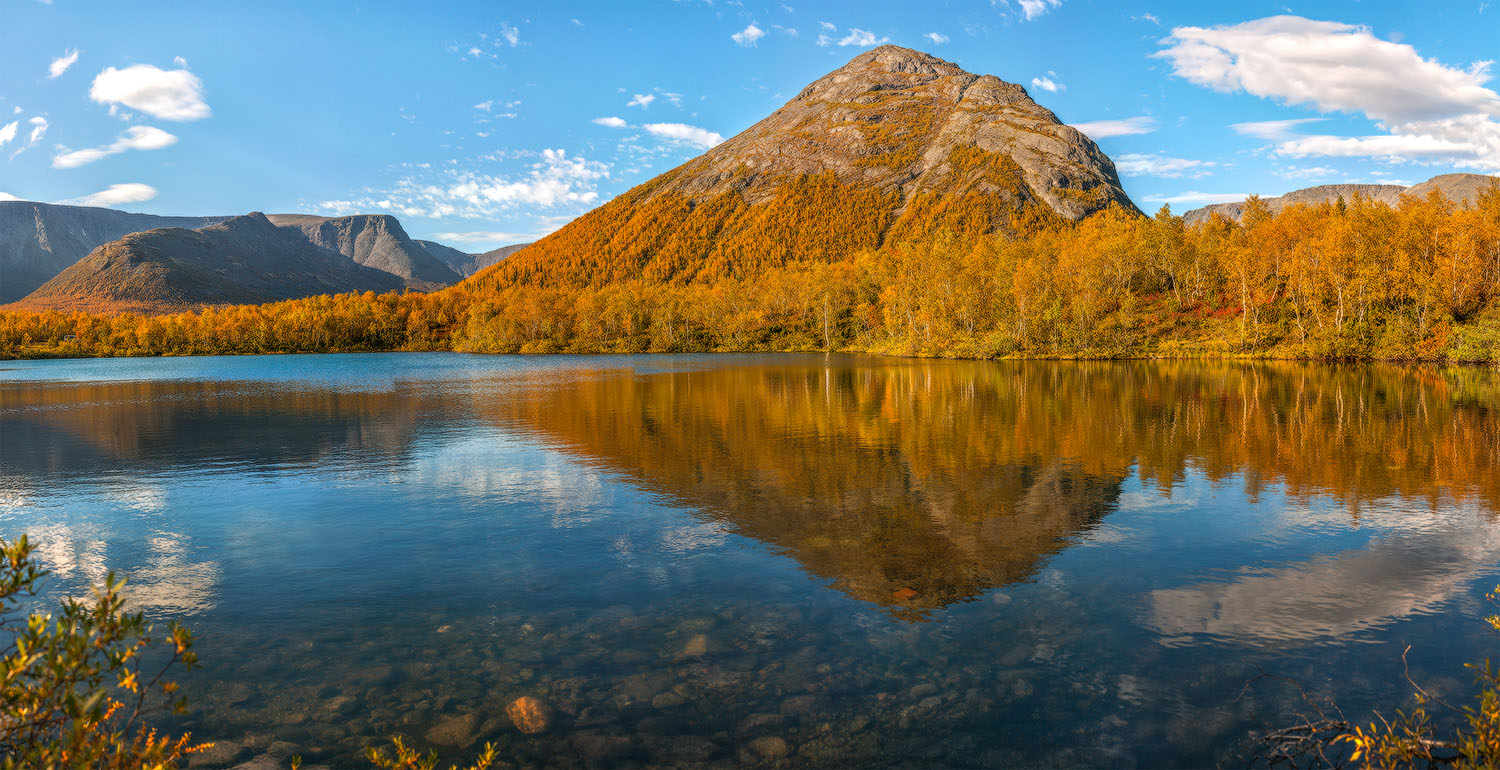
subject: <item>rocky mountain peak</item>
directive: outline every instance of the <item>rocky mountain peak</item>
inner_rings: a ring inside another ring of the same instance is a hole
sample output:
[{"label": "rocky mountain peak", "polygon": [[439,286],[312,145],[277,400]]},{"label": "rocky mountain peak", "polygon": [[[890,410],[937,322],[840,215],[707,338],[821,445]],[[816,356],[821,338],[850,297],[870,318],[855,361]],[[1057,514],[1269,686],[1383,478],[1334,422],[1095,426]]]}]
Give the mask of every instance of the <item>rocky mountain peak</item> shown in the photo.
[{"label": "rocky mountain peak", "polygon": [[1038,202],[1073,220],[1113,204],[1134,208],[1120,185],[1114,165],[1087,136],[1061,123],[1053,113],[1035,102],[1022,87],[991,75],[972,74],[952,63],[919,51],[887,45],[862,53],[842,67],[813,82],[779,110],[724,143],[647,185],[648,197],[670,191],[701,201],[734,190],[753,203],[767,199],[791,177],[832,173],[839,184],[878,188],[908,199],[924,191],[950,195],[981,189],[1008,195],[1016,206]]}]

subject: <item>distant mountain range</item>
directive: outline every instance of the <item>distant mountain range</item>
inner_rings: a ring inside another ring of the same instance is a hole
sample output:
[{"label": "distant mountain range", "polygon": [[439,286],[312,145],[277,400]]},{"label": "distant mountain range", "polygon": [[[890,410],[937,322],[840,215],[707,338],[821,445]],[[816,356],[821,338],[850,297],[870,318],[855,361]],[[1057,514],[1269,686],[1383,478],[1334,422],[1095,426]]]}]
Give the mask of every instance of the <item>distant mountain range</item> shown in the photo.
[{"label": "distant mountain range", "polygon": [[18,302],[20,307],[158,312],[205,304],[271,301],[331,292],[410,289],[426,292],[446,287],[520,249],[522,244],[473,255],[432,242],[411,240],[396,218],[382,214],[335,217],[259,213],[238,217],[164,217],[105,209],[7,200],[0,203],[0,304]]},{"label": "distant mountain range", "polygon": [[[1295,190],[1276,197],[1262,198],[1273,213],[1296,204],[1316,205],[1342,198],[1348,202],[1356,195],[1392,206],[1397,205],[1402,194],[1423,198],[1435,189],[1459,205],[1476,201],[1479,194],[1495,181],[1495,177],[1475,174],[1448,174],[1437,176],[1412,186],[1373,184],[1342,184],[1324,185]],[[1188,211],[1182,215],[1186,223],[1191,224],[1207,220],[1216,213],[1236,222],[1244,215],[1245,201],[1214,204]]]}]

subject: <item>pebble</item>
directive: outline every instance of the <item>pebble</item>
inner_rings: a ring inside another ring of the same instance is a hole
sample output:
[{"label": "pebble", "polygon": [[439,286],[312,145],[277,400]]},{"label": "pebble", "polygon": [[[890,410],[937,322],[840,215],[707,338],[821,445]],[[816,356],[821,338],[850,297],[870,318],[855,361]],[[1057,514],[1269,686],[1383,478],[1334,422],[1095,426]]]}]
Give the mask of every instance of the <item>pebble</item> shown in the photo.
[{"label": "pebble", "polygon": [[778,736],[766,736],[749,741],[749,748],[758,756],[764,759],[772,760],[788,756],[792,751],[791,745],[784,739]]},{"label": "pebble", "polygon": [[914,699],[920,699],[937,694],[939,688],[934,684],[929,682],[916,685],[909,692],[909,696]]}]

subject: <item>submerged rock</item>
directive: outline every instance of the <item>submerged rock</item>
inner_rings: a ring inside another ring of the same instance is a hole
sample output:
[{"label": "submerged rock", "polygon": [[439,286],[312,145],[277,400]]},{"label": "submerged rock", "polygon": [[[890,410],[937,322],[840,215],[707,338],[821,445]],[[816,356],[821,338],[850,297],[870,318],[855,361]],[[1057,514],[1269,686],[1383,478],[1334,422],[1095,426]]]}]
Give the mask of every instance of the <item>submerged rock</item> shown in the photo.
[{"label": "submerged rock", "polygon": [[710,642],[708,636],[702,633],[698,633],[690,638],[684,648],[683,653],[684,657],[701,657],[707,654],[710,649]]},{"label": "submerged rock", "polygon": [[751,740],[748,746],[754,754],[763,759],[772,760],[781,758],[792,754],[792,747],[786,740],[778,736],[767,736]]},{"label": "submerged rock", "polygon": [[436,745],[466,748],[476,740],[476,729],[479,723],[478,716],[472,713],[451,715],[442,719],[425,733],[425,737],[428,742]]},{"label": "submerged rock", "polygon": [[522,696],[514,701],[507,707],[506,712],[517,729],[526,734],[530,735],[539,734],[548,730],[552,723],[552,716],[550,708],[543,701],[531,696]]}]

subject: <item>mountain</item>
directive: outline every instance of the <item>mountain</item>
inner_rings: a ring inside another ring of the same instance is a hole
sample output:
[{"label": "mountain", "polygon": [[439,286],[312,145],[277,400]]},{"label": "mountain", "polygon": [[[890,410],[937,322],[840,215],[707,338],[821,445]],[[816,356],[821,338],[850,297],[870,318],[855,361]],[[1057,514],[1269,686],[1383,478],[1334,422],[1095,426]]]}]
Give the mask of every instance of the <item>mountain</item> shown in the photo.
[{"label": "mountain", "polygon": [[429,291],[459,282],[462,276],[408,236],[397,219],[388,215],[358,215],[339,217],[323,217],[307,215],[279,214],[266,217],[275,226],[298,232],[311,243],[342,254],[357,263],[401,278],[407,288]]},{"label": "mountain", "polygon": [[676,281],[747,275],[794,260],[832,260],[888,242],[899,242],[947,229],[971,235],[1006,228],[1015,214],[1031,209],[1076,220],[1114,204],[1134,211],[1111,162],[1090,139],[1032,100],[1023,87],[989,75],[976,75],[926,53],[881,45],[813,83],[776,112],[704,154],[621,195],[471,280],[481,284],[601,285],[622,280]]},{"label": "mountain", "polygon": [[97,248],[14,305],[26,309],[87,310],[113,312],[162,312],[209,304],[261,303],[319,294],[352,291],[389,291],[403,288],[401,278],[355,263],[340,253],[315,245],[300,235],[277,227],[261,213],[250,213],[199,229],[165,228],[130,234]]},{"label": "mountain", "polygon": [[168,217],[131,213],[104,208],[58,205],[25,201],[0,201],[0,305],[22,298],[99,246],[134,232],[166,227],[199,228],[221,222],[229,217]]},{"label": "mountain", "polygon": [[479,254],[470,254],[432,241],[418,240],[416,242],[454,271],[465,278],[503,260],[529,244],[518,244],[506,246]]},{"label": "mountain", "polygon": [[[1348,202],[1357,194],[1393,207],[1399,204],[1402,194],[1425,198],[1434,188],[1456,203],[1464,204],[1476,201],[1480,192],[1496,181],[1496,177],[1474,174],[1448,174],[1434,177],[1424,182],[1408,187],[1398,185],[1346,184],[1323,185],[1293,191],[1277,197],[1263,199],[1273,213],[1292,205],[1302,204],[1313,205],[1334,201],[1341,197]],[[1207,221],[1215,212],[1237,222],[1244,214],[1245,201],[1214,204],[1188,211],[1182,216],[1188,224]]]}]

